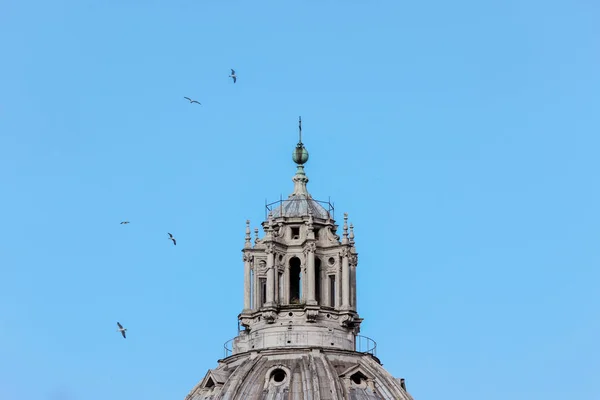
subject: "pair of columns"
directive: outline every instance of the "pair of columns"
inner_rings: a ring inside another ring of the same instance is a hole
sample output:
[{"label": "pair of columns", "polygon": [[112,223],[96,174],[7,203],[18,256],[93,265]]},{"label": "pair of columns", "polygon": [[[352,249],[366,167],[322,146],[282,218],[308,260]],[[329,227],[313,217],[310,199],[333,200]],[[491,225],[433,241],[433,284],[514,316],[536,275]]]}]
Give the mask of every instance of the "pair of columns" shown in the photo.
[{"label": "pair of columns", "polygon": [[[314,242],[309,242],[305,248],[307,276],[306,275],[307,284],[306,303],[309,305],[316,305],[315,262],[315,254],[316,246]],[[274,259],[275,255],[272,243],[268,243],[266,251],[267,257],[267,281],[266,306],[275,306],[275,287],[276,281]],[[350,253],[348,248],[344,247],[342,251],[342,277],[341,288],[342,300],[341,309],[350,309],[350,265],[349,259]],[[252,308],[251,303],[251,284],[250,280],[251,262],[251,255],[245,252],[243,257],[244,265],[244,310],[248,310]]]}]

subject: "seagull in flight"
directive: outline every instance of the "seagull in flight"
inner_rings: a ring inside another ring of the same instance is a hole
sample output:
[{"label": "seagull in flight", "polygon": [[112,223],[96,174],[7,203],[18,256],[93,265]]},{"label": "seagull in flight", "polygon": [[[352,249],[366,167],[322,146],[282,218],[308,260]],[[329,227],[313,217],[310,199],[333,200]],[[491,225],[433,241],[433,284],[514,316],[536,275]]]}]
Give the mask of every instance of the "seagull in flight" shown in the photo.
[{"label": "seagull in flight", "polygon": [[234,69],[231,69],[231,75],[228,76],[233,79],[234,85],[236,82],[237,77]]},{"label": "seagull in flight", "polygon": [[169,237],[170,235],[169,240],[172,240],[174,245],[176,245],[176,240],[171,233],[168,233]]},{"label": "seagull in flight", "polygon": [[121,332],[121,333],[124,339],[125,337],[126,339],[126,333],[124,333],[128,330],[126,328],[122,328],[124,327],[118,322],[117,321],[118,328],[117,332]]},{"label": "seagull in flight", "polygon": [[190,103],[196,103],[200,105],[201,105],[201,103],[188,97],[185,97],[183,98],[189,100]]},{"label": "seagull in flight", "polygon": [[120,222],[120,224],[128,224],[131,222],[127,221],[124,221]]}]

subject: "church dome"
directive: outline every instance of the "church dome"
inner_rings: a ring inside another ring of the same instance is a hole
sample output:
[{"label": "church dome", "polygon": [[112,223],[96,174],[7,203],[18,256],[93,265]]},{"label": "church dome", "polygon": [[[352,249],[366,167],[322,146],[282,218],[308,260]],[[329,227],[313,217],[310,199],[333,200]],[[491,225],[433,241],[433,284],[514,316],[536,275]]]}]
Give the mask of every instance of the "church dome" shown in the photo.
[{"label": "church dome", "polygon": [[404,380],[393,378],[381,365],[378,359],[370,354],[350,351],[309,348],[305,349],[274,349],[240,353],[219,361],[218,369],[209,370],[204,378],[190,393],[185,400],[214,400],[218,399],[237,400],[281,399],[290,400],[317,399],[340,400],[346,399],[365,400],[413,400],[412,396],[406,391]]},{"label": "church dome", "polygon": [[218,366],[208,371],[205,376],[191,391],[184,400],[414,400],[407,391],[404,380],[392,377],[383,367],[375,353],[376,345],[372,340],[359,334],[362,321],[357,310],[357,278],[358,256],[352,223],[348,224],[348,214],[344,213],[342,238],[336,234],[338,226],[333,217],[333,208],[330,203],[314,200],[307,190],[308,178],[304,171],[304,163],[309,159],[300,137],[294,159],[297,165],[296,173],[293,178],[294,190],[287,199],[266,205],[268,216],[262,223],[265,235],[260,239],[256,227],[254,242],[251,237],[250,220],[246,221],[245,240],[242,252],[243,272],[243,308],[238,315],[238,335],[225,344],[225,358],[218,360]]}]

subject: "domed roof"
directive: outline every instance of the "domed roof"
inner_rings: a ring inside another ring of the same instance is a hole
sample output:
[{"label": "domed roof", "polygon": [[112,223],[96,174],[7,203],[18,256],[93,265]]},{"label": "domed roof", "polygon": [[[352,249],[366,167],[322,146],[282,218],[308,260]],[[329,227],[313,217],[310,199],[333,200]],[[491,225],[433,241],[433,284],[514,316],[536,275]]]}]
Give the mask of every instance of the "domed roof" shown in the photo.
[{"label": "domed roof", "polygon": [[314,217],[324,219],[330,218],[329,212],[318,202],[314,200],[307,194],[291,195],[287,200],[283,200],[280,206],[274,209],[272,212],[273,217],[289,217],[306,216],[311,212]]},{"label": "domed roof", "polygon": [[219,399],[238,400],[280,399],[284,400],[321,399],[340,400],[344,399],[361,400],[413,400],[412,396],[405,389],[403,380],[393,378],[372,355],[358,352],[338,350],[313,349],[298,350],[276,349],[242,353],[220,360],[218,368],[209,371],[205,377],[190,393],[185,400],[214,400]]}]

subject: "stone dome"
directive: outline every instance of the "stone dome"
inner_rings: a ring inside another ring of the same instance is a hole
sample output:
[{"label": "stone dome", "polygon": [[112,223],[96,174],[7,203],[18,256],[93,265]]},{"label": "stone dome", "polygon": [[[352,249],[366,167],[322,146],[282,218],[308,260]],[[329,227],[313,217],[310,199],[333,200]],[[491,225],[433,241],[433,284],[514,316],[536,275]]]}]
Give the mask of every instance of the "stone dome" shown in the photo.
[{"label": "stone dome", "polygon": [[351,351],[315,348],[303,349],[267,349],[236,354],[219,361],[219,366],[215,369],[209,370],[205,377],[190,393],[185,400],[264,400],[269,399],[292,400],[317,399],[326,400],[380,400],[414,400],[406,390],[403,379],[393,378],[382,366],[377,358],[370,354]]},{"label": "stone dome", "polygon": [[274,209],[272,212],[273,217],[293,217],[306,216],[311,212],[314,217],[324,219],[329,219],[331,214],[318,202],[314,200],[307,194],[299,194],[297,195],[291,195],[287,200],[283,200],[280,206]]}]

